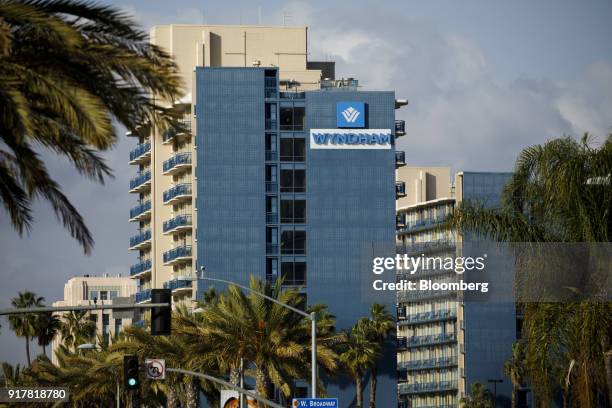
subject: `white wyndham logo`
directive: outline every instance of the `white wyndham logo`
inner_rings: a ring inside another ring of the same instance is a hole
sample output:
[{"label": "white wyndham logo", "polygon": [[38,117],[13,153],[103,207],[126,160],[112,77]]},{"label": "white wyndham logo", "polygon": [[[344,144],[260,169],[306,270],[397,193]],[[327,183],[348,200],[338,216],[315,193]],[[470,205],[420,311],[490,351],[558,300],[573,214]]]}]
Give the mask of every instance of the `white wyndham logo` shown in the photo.
[{"label": "white wyndham logo", "polygon": [[346,121],[346,122],[350,123],[354,123],[356,121],[360,114],[360,112],[352,107],[348,107],[348,108],[341,112],[341,113]]}]

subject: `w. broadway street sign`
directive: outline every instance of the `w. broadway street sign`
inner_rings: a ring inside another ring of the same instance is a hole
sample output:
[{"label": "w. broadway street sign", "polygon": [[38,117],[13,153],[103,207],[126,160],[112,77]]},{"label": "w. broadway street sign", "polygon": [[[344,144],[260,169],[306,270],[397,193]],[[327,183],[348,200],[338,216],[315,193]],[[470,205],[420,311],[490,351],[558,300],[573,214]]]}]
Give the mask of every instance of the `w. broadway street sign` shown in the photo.
[{"label": "w. broadway street sign", "polygon": [[300,407],[318,407],[335,408],[339,407],[337,398],[300,398],[298,399],[293,399],[292,406],[293,408]]}]

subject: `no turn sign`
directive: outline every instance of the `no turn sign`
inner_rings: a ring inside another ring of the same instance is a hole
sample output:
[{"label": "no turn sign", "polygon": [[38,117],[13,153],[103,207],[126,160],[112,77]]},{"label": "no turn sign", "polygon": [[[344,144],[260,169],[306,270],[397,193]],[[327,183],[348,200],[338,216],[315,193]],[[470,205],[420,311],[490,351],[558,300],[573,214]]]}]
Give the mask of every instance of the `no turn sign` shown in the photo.
[{"label": "no turn sign", "polygon": [[146,359],[145,362],[146,375],[148,379],[161,380],[165,379],[165,359]]}]

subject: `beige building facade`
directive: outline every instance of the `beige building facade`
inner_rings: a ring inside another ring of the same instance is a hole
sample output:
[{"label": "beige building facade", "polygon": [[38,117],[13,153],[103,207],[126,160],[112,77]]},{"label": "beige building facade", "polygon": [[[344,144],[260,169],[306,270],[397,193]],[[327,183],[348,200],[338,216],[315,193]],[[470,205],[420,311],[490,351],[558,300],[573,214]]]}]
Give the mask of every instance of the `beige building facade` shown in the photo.
[{"label": "beige building facade", "polygon": [[195,227],[198,223],[195,209],[196,191],[193,170],[195,163],[196,118],[193,113],[193,76],[195,67],[278,67],[281,90],[296,91],[320,89],[322,82],[327,86],[334,86],[334,62],[308,62],[307,27],[224,26],[208,25],[165,25],[152,27],[150,34],[151,41],[174,56],[185,86],[182,98],[167,103],[183,115],[182,127],[161,132],[146,125],[127,133],[139,141],[130,154],[130,163],[139,169],[130,183],[130,191],[138,201],[130,212],[130,220],[137,226],[137,232],[130,240],[130,247],[137,255],[136,262],[130,267],[130,275],[139,288],[136,298],[136,302],[150,302],[150,289],[164,287],[172,289],[174,304],[181,303],[191,308],[197,286]]},{"label": "beige building facade", "polygon": [[[74,277],[68,280],[64,286],[64,295],[63,300],[53,302],[52,306],[56,307],[69,306],[103,305],[108,304],[109,306],[116,297],[129,297],[135,294],[137,289],[136,282],[128,277],[124,277],[95,276],[84,275],[79,277]],[[108,343],[123,328],[132,324],[132,318],[114,318],[112,310],[106,310],[92,311],[88,312],[88,318],[96,324],[96,337]],[[52,345],[53,355],[53,361],[57,362],[55,355],[55,351],[61,343],[61,336],[59,335],[54,338]]]}]

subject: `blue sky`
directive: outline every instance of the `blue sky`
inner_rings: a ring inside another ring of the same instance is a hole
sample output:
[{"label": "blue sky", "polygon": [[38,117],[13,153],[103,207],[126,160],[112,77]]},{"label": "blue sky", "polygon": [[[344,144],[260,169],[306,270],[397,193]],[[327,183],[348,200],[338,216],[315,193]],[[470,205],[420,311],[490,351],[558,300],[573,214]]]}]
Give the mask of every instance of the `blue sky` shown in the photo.
[{"label": "blue sky", "polygon": [[[374,1],[183,1],[101,1],[124,9],[147,29],[154,24],[182,23],[237,24],[282,24],[284,18],[290,25],[309,25],[310,59],[329,59],[337,61],[337,75],[358,77],[365,89],[394,89],[397,95],[410,99],[410,105],[397,112],[405,120],[407,133],[398,143],[410,165],[449,165],[455,170],[508,171],[521,148],[564,134],[579,135],[588,130],[600,139],[612,130],[612,1],[524,0]],[[128,182],[135,170],[127,164],[128,153],[135,141],[123,138],[116,147],[105,155],[116,175],[103,186],[95,185],[77,175],[63,161],[51,158],[49,168],[87,220],[97,242],[93,254],[87,258],[57,222],[46,204],[36,205],[36,225],[29,237],[18,239],[4,216],[0,217],[0,254],[3,282],[0,286],[0,307],[7,307],[15,293],[28,289],[45,297],[49,303],[62,297],[64,283],[70,276],[86,274],[126,274],[136,257],[128,252],[128,239],[136,230],[128,221],[128,211],[136,202],[127,192]],[[0,361],[23,362],[25,358],[23,340],[14,337],[3,318],[0,339]]]}]

